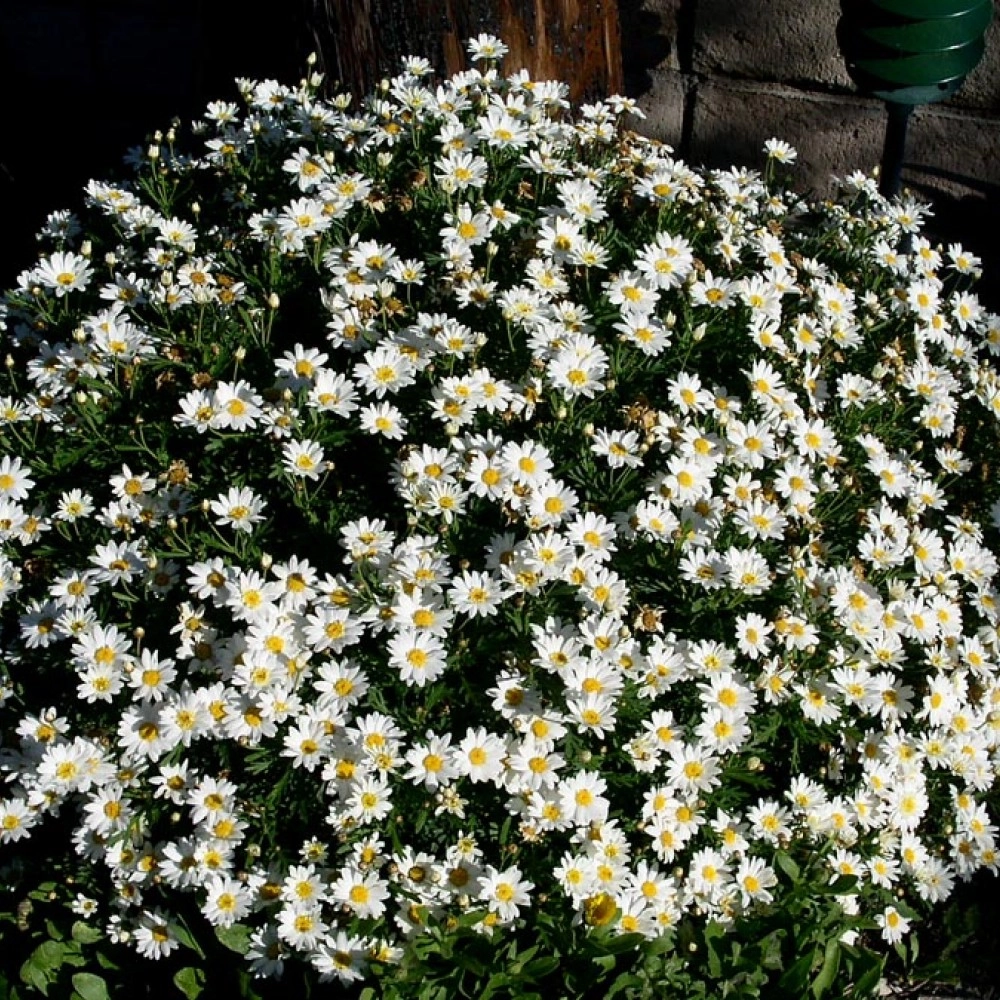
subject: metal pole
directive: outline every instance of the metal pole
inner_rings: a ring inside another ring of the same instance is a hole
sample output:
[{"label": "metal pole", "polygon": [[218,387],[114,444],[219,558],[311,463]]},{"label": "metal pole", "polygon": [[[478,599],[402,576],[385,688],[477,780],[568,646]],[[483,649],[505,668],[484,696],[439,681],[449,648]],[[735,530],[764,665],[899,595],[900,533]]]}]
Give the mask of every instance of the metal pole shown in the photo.
[{"label": "metal pole", "polygon": [[901,172],[904,160],[907,126],[913,105],[896,102],[886,102],[888,117],[880,173],[880,191],[885,197],[890,198],[898,194],[901,186]]}]

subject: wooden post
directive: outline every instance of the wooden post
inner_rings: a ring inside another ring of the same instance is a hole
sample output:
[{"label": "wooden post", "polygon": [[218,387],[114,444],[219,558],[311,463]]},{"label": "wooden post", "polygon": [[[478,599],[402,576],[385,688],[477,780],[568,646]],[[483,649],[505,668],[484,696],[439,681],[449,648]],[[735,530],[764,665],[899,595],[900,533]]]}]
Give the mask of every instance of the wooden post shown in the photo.
[{"label": "wooden post", "polygon": [[617,0],[306,0],[310,7],[307,17],[312,43],[328,81],[360,95],[370,92],[381,78],[398,74],[401,58],[410,55],[426,56],[437,71],[449,75],[468,68],[465,40],[486,31],[499,37],[511,48],[502,69],[509,73],[525,67],[534,79],[560,79],[569,85],[573,102],[592,100],[624,91]]}]

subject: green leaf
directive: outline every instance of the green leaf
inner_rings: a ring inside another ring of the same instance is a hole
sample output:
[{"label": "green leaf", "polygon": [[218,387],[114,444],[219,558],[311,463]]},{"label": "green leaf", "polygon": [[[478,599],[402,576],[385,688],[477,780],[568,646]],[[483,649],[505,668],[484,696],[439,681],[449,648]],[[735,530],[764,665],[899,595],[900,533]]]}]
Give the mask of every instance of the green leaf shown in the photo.
[{"label": "green leaf", "polygon": [[204,973],[201,969],[193,967],[184,967],[177,972],[173,978],[173,982],[188,1000],[195,1000],[203,991],[205,979]]},{"label": "green leaf", "polygon": [[516,950],[517,945],[516,940],[511,942],[509,953],[511,959],[517,956],[519,969],[525,963],[531,960],[539,950],[539,946],[535,945],[523,951],[518,954]]},{"label": "green leaf", "polygon": [[47,995],[48,986],[56,977],[59,968],[63,965],[67,946],[61,942],[47,940],[38,946],[31,954],[21,967],[20,976],[23,982],[32,986],[44,995]]},{"label": "green leaf", "polygon": [[482,997],[482,1000],[486,1000],[486,997],[496,994],[498,990],[502,990],[509,987],[515,983],[514,979],[505,973],[494,973],[486,983]]},{"label": "green leaf", "polygon": [[171,929],[179,942],[184,946],[196,952],[199,957],[205,959],[205,952],[183,922],[178,923],[171,925]]},{"label": "green leaf", "polygon": [[91,973],[83,972],[75,974],[72,978],[72,984],[82,1000],[109,1000],[109,994],[105,980],[101,977]]},{"label": "green leaf", "polygon": [[239,997],[243,1000],[262,1000],[260,993],[254,988],[252,976],[246,971],[242,969],[238,971],[239,991]]},{"label": "green leaf", "polygon": [[826,887],[825,892],[832,894],[844,894],[852,892],[856,887],[858,883],[858,877],[855,875],[841,875],[835,879]]},{"label": "green leaf", "polygon": [[103,932],[98,929],[93,927],[84,921],[78,920],[72,925],[71,934],[72,939],[81,944],[93,944],[105,938]]},{"label": "green leaf", "polygon": [[467,954],[460,950],[454,954],[453,959],[457,967],[469,972],[478,977],[484,976],[488,970],[488,966],[471,955]]},{"label": "green leaf", "polygon": [[620,995],[631,996],[640,995],[634,990],[641,987],[645,984],[643,978],[632,973],[622,973],[611,986],[606,995],[606,1000],[612,1000],[612,998]]},{"label": "green leaf", "polygon": [[532,960],[525,965],[522,970],[522,974],[527,978],[532,980],[545,977],[559,968],[561,961],[558,957],[552,956],[544,956]]},{"label": "green leaf", "polygon": [[252,931],[248,926],[237,923],[228,927],[218,926],[215,930],[216,937],[222,945],[228,949],[241,955],[245,955],[249,950]]},{"label": "green leaf", "polygon": [[884,960],[878,960],[876,964],[855,980],[850,996],[859,1000],[874,994],[881,981],[884,965]]},{"label": "green leaf", "polygon": [[789,967],[781,977],[779,983],[781,989],[794,996],[800,996],[804,994],[807,981],[813,960],[813,952],[803,955]]},{"label": "green leaf", "polygon": [[419,995],[419,1000],[444,1000],[447,996],[445,989],[436,985],[432,984],[424,988]]},{"label": "green leaf", "polygon": [[607,973],[614,969],[616,962],[614,955],[597,955],[592,958],[593,963],[601,968],[603,972]]},{"label": "green leaf", "polygon": [[608,955],[613,955],[620,954],[634,950],[640,946],[645,939],[641,935],[634,933],[629,934],[615,935],[601,942],[601,951]]},{"label": "green leaf", "polygon": [[119,965],[114,960],[103,952],[99,951],[96,954],[97,964],[101,966],[102,968],[110,970],[119,970]]},{"label": "green leaf", "polygon": [[676,951],[675,942],[675,933],[670,930],[651,940],[644,950],[647,955],[654,957],[672,951]]},{"label": "green leaf", "polygon": [[49,979],[39,966],[32,964],[30,957],[22,966],[20,970],[20,977],[22,981],[28,985],[33,987],[47,997]]},{"label": "green leaf", "polygon": [[823,963],[819,972],[812,982],[811,987],[813,995],[819,1000],[831,989],[836,979],[840,964],[840,947],[838,939],[834,938],[827,942]]},{"label": "green leaf", "polygon": [[42,969],[56,971],[63,963],[67,949],[65,943],[49,940],[39,945],[28,960],[36,962]]},{"label": "green leaf", "polygon": [[63,950],[63,952],[60,960],[61,964],[76,967],[86,966],[88,960],[83,956],[80,945],[77,941],[70,940],[57,942]]},{"label": "green leaf", "polygon": [[780,851],[775,854],[775,864],[794,882],[799,882],[801,875],[800,868],[787,852]]}]

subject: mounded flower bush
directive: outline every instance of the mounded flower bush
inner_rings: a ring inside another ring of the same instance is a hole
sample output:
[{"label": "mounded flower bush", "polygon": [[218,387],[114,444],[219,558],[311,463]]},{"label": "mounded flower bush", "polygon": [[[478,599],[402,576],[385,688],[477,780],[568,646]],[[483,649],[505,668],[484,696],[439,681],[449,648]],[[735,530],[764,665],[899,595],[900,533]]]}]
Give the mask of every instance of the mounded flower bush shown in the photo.
[{"label": "mounded flower bush", "polygon": [[878,984],[886,943],[905,954],[910,923],[982,868],[997,872],[995,801],[1000,724],[997,558],[1000,322],[975,297],[976,257],[920,237],[922,206],[882,200],[868,176],[847,177],[836,200],[806,203],[783,183],[795,151],[770,141],[765,171],[696,171],[624,125],[636,108],[623,98],[570,110],[564,85],[497,73],[503,44],[484,35],[469,44],[475,69],[438,84],[416,57],[365,103],[321,98],[315,77],[296,88],[242,80],[244,104],[212,103],[186,147],[171,133],[134,158],[129,181],[89,184],[84,212],[50,216],[40,259],[5,297],[5,362],[0,379],[0,591],[3,642],[0,855],[5,881],[29,896],[17,919],[30,926],[32,906],[69,906],[72,934],[57,921],[20,971],[21,990],[69,982],[86,999],[115,989],[123,975],[162,977],[196,997],[223,953],[239,964],[242,996],[269,995],[270,983],[328,982],[373,996],[864,996]]}]

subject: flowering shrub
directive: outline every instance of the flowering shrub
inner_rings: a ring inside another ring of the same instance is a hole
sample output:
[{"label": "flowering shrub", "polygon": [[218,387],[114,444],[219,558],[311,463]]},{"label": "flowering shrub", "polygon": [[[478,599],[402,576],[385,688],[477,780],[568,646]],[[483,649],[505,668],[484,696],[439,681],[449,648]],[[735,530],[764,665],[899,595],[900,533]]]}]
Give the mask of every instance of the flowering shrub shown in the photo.
[{"label": "flowering shrub", "polygon": [[[80,921],[62,958],[106,938],[178,969],[177,986],[195,997],[212,936],[245,956],[247,996],[283,975],[373,984],[386,995],[457,996],[547,987],[572,996],[676,989],[683,995],[795,996],[873,989],[882,968],[876,942],[904,945],[911,920],[981,868],[997,871],[996,825],[989,809],[1000,745],[997,561],[1000,322],[973,295],[977,258],[919,237],[923,208],[880,198],[870,177],[847,177],[835,202],[805,203],[780,180],[795,151],[770,141],[765,171],[693,171],[662,145],[623,128],[633,104],[619,97],[569,112],[564,85],[497,73],[502,43],[484,36],[469,45],[476,68],[436,85],[418,58],[356,111],[347,95],[321,100],[315,78],[296,88],[241,80],[246,109],[215,102],[195,128],[196,152],[181,151],[172,133],[135,158],[128,183],[90,183],[84,216],[51,215],[43,255],[6,297],[7,358],[0,390],[0,595],[3,633],[0,861],[9,865],[42,837]],[[34,957],[21,976],[40,988],[58,974]]]}]

